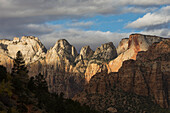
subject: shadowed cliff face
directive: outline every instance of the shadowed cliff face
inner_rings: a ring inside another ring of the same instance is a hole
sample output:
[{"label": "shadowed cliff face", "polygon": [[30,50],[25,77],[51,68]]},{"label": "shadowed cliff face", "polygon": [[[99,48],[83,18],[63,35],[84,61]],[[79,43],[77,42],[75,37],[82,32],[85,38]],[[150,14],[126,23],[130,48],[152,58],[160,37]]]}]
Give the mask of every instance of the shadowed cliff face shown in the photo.
[{"label": "shadowed cliff face", "polygon": [[[118,72],[114,73],[107,74],[107,70],[106,72],[99,73],[93,76],[89,83],[84,90],[84,91],[74,97],[73,99],[78,101],[84,104],[84,103],[98,110],[107,110],[107,108],[112,107],[117,109],[117,110],[122,108],[119,108],[119,104],[124,107],[129,106],[127,109],[131,110],[133,113],[133,106],[134,108],[140,104],[136,101],[140,101],[142,102],[142,100],[138,100],[134,95],[140,95],[143,97],[141,98],[146,97],[146,98],[151,97],[153,102],[160,105],[161,107],[166,108],[170,108],[170,53],[170,38],[169,40],[165,40],[158,43],[155,43],[149,47],[148,51],[138,53],[136,61],[134,60],[130,60],[124,61],[122,66],[119,70]],[[135,97],[128,100],[130,94],[134,94],[133,97]],[[124,90],[123,91],[123,92],[127,92],[127,95],[124,95],[120,89]],[[130,102],[134,102],[137,104],[136,105],[130,104]],[[144,105],[145,103],[141,103],[140,105]],[[140,108],[141,110],[144,108]]]}]

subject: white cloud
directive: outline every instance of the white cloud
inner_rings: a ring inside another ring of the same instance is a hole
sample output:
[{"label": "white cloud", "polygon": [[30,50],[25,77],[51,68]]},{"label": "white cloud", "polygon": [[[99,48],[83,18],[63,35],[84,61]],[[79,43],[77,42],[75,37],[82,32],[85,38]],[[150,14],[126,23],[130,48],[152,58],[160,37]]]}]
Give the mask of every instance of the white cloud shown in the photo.
[{"label": "white cloud", "polygon": [[39,31],[40,32],[54,32],[52,31],[59,29],[57,30],[61,29],[60,30],[64,27],[61,25],[57,25],[43,24],[29,24],[25,26],[27,28],[31,30],[33,30],[37,32]]},{"label": "white cloud", "polygon": [[89,22],[76,22],[69,24],[68,25],[68,26],[73,27],[88,27],[94,24],[92,21],[87,21]]},{"label": "white cloud", "polygon": [[129,0],[129,3],[135,5],[147,5],[145,6],[150,5],[157,5],[170,4],[170,1],[168,0]]},{"label": "white cloud", "polygon": [[137,19],[136,21],[130,23],[125,27],[129,28],[142,29],[153,29],[159,27],[157,28],[162,27],[167,27],[166,24],[167,26],[170,22],[170,6],[165,6],[167,7],[164,7],[157,11],[153,13],[148,13],[141,18]]}]

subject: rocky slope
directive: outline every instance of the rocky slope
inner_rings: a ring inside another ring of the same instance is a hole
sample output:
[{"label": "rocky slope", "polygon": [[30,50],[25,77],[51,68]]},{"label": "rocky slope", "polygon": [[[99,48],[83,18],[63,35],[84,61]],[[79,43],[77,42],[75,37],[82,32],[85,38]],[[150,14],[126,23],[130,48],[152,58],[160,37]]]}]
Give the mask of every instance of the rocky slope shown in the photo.
[{"label": "rocky slope", "polygon": [[164,108],[170,108],[170,71],[170,39],[161,41],[160,43],[155,43],[149,47],[148,51],[144,52],[141,52],[137,55],[136,60],[129,60],[125,61],[119,71],[113,73],[107,74],[107,71],[94,75],[84,90],[84,91],[74,97],[73,99],[78,101],[83,104],[86,104],[100,111],[107,112],[105,111],[120,112],[166,112],[160,110],[160,108],[153,104],[151,100],[155,103],[159,105]]}]

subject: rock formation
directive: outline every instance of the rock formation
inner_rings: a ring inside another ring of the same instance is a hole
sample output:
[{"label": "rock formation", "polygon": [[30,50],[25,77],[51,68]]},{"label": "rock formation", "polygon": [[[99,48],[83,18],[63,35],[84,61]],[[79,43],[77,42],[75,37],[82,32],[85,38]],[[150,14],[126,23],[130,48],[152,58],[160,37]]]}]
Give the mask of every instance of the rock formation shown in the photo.
[{"label": "rock formation", "polygon": [[73,70],[74,62],[78,54],[74,46],[70,45],[67,40],[63,39],[62,40],[58,40],[54,46],[54,47],[47,51],[46,57],[45,58],[38,61],[29,65],[30,76],[33,75],[37,75],[35,74],[42,73],[46,78],[46,80],[48,84],[49,90],[51,92],[55,92],[59,94],[62,92],[64,93],[64,96],[68,98],[72,97],[78,92],[82,91],[84,87],[84,76],[79,73],[73,73]]},{"label": "rock formation", "polygon": [[95,52],[92,58],[95,59],[103,60],[106,61],[114,59],[116,56],[117,58],[117,54],[116,49],[112,42],[110,42],[108,43],[102,44],[101,47],[98,47]]},{"label": "rock formation", "polygon": [[73,99],[78,101],[83,104],[86,104],[100,111],[105,112],[109,110],[114,110],[120,112],[135,112],[132,110],[140,110],[137,112],[142,112],[147,111],[145,105],[148,104],[147,107],[150,106],[150,108],[148,108],[149,112],[164,112],[162,111],[157,111],[160,109],[154,108],[153,104],[149,103],[148,99],[150,98],[150,100],[164,108],[170,108],[170,52],[170,38],[153,44],[149,47],[148,51],[138,53],[137,58],[136,56],[136,61],[131,59],[131,60],[124,61],[122,66],[118,72],[107,74],[107,70],[106,72],[99,73],[93,76],[90,81],[88,85],[85,87],[84,91],[74,97]]},{"label": "rock formation", "polygon": [[73,70],[74,73],[79,73],[84,74],[85,72],[89,61],[93,55],[94,52],[93,51],[90,47],[91,46],[85,46],[81,48],[80,53],[76,58],[74,62],[75,66]]},{"label": "rock formation", "polygon": [[29,70],[29,76],[34,76],[40,73],[44,75],[47,81],[49,87],[49,91],[58,93],[63,92],[65,95],[65,97],[73,97],[77,93],[83,90],[85,84],[89,82],[92,76],[99,72],[107,71],[112,72],[118,71],[124,61],[130,59],[136,59],[136,56],[139,51],[146,51],[151,43],[158,42],[165,39],[160,37],[144,35],[136,34],[132,34],[129,39],[122,39],[116,51],[116,49],[112,42],[104,44],[97,48],[95,52],[88,46],[84,46],[81,50],[79,55],[74,47],[67,41],[65,39],[59,40],[56,43],[51,49],[47,51],[43,45],[37,37],[31,36],[24,36],[20,39],[16,37],[11,41],[9,40],[0,40],[0,64],[6,66],[9,73],[13,65],[13,58],[15,58],[16,52],[20,50],[24,57],[27,66]]},{"label": "rock formation", "polygon": [[80,53],[76,60],[75,59],[75,63],[77,60],[90,60],[91,56],[92,57],[94,52],[93,51],[90,47],[91,46],[85,46],[81,48]]},{"label": "rock formation", "polygon": [[109,73],[112,72],[118,72],[118,71],[122,65],[123,61],[127,60],[132,59],[136,60],[136,57],[139,51],[146,51],[150,45],[154,43],[155,42],[159,42],[164,39],[160,37],[147,35],[135,34],[133,34],[129,36],[128,45],[127,44],[127,39],[122,40],[117,49],[119,56],[115,59],[109,62],[109,67],[108,69]]},{"label": "rock formation", "polygon": [[117,57],[117,54],[116,49],[112,42],[108,42],[110,43],[102,44],[100,48],[99,46],[94,53],[92,58],[89,62],[85,73],[85,78],[88,83],[89,81],[93,75],[94,75],[98,72],[100,72],[107,69],[107,62]]},{"label": "rock formation", "polygon": [[117,54],[119,55],[124,52],[128,49],[128,40],[130,39],[127,38],[125,38],[121,40],[116,50],[117,50]]},{"label": "rock formation", "polygon": [[21,51],[22,54],[26,63],[27,64],[32,63],[41,59],[45,57],[46,49],[37,37],[31,36],[28,37],[24,36],[21,39],[21,41],[19,38],[15,37],[14,38],[12,41],[8,40],[0,40],[0,55],[1,55],[0,59],[1,63],[0,64],[6,66],[8,71],[10,72],[13,64],[13,58],[15,58],[16,53],[19,51]]},{"label": "rock formation", "polygon": [[7,48],[9,56],[12,56],[10,57],[15,58],[16,53],[19,51],[21,51],[22,54],[26,63],[27,65],[27,63],[31,63],[36,61],[44,57],[45,57],[46,49],[44,45],[42,44],[38,38],[33,36],[28,36],[30,37],[23,36],[21,39],[20,41],[20,39],[15,37],[13,41],[12,42],[8,44]]},{"label": "rock formation", "polygon": [[64,72],[69,72],[71,68],[71,66],[75,59],[77,55],[77,52],[74,46],[70,45],[65,39],[61,39],[63,40],[58,40],[54,46],[54,47],[49,50],[46,55],[46,62],[49,66],[51,66],[49,65],[54,66],[53,69],[54,71],[59,72],[57,71]]}]

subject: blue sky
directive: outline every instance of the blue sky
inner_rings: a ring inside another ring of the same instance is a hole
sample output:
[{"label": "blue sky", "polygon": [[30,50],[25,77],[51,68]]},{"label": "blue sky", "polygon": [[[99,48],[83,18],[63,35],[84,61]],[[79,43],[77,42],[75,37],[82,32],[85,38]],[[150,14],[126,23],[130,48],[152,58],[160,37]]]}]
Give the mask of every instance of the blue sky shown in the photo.
[{"label": "blue sky", "polygon": [[48,23],[46,24],[60,25],[64,26],[67,29],[74,27],[67,24],[82,23],[92,22],[92,24],[85,26],[73,26],[79,29],[85,30],[86,31],[90,30],[95,31],[99,31],[108,32],[106,31],[115,32],[123,33],[134,32],[139,32],[141,31],[125,28],[124,28],[128,23],[134,21],[140,17],[141,17],[145,14],[143,13],[138,13],[140,14],[134,13],[126,13],[128,14],[111,15],[97,15],[93,17],[82,18],[78,19],[64,19],[53,21],[46,22]]},{"label": "blue sky", "polygon": [[128,37],[132,33],[139,33],[152,35],[156,35],[164,37],[170,37],[170,1],[168,0],[119,0],[72,0],[37,0],[1,0],[0,3],[0,39],[6,38],[11,39],[16,36],[20,37],[25,35],[28,36],[30,35],[37,36],[47,48],[53,46],[57,40],[62,39],[66,39],[79,50],[82,46],[89,45],[94,49],[104,43],[112,41],[116,47],[122,38]]}]

